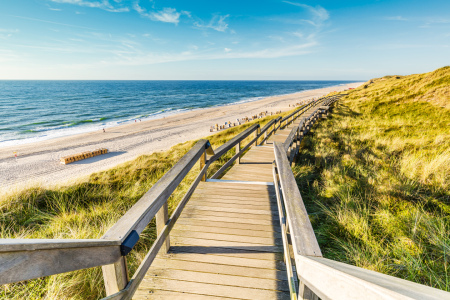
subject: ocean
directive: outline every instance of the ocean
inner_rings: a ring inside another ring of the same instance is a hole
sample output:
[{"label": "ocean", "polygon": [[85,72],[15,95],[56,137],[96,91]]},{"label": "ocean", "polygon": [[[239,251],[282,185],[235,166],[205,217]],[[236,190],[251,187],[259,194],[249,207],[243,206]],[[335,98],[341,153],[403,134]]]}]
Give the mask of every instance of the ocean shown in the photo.
[{"label": "ocean", "polygon": [[92,131],[133,122],[137,119],[145,120],[163,117],[167,115],[195,109],[254,101],[269,96],[287,94],[314,89],[349,83],[351,81],[0,81],[0,147],[21,144]]}]

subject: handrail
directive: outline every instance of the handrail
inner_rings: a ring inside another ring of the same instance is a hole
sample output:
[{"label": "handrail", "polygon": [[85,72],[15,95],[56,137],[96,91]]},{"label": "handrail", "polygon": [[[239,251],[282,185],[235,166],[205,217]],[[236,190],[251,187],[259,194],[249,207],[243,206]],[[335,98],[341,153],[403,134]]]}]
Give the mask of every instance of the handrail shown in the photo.
[{"label": "handrail", "polygon": [[115,263],[121,256],[120,248],[121,242],[118,240],[112,241],[95,239],[91,240],[79,239],[81,240],[59,240],[37,239],[0,239],[0,284],[5,284],[47,276],[86,268],[90,268]]},{"label": "handrail", "polygon": [[318,243],[315,237],[315,235],[298,188],[283,146],[281,142],[274,142],[275,160],[280,179],[280,184],[285,207],[286,211],[287,221],[290,231],[294,253],[297,254],[315,256],[322,256]]},{"label": "handrail", "polygon": [[[277,123],[281,117],[277,117],[277,118],[270,121],[259,131],[257,131],[261,128],[259,124],[255,124],[250,127],[227,142],[215,150],[215,155],[209,159],[208,164],[211,164],[224,154],[236,146],[236,154],[232,157],[218,170],[211,176],[211,179],[217,179],[227,168],[231,166],[234,161],[238,160],[243,152],[244,152],[254,144],[257,144],[258,139],[264,134],[265,136],[261,144],[267,139],[270,134],[274,133],[277,129],[275,128],[266,135],[267,131],[272,125]],[[257,132],[256,136],[241,149],[240,144],[241,142],[255,131]]]},{"label": "handrail", "polygon": [[211,163],[215,161],[221,157],[224,154],[230,150],[238,143],[243,140],[260,127],[260,125],[259,124],[255,124],[248,128],[244,131],[240,133],[230,140],[216,149],[215,151],[215,155],[210,158],[209,161]]},{"label": "handrail", "polygon": [[129,210],[105,233],[102,239],[119,239],[123,242],[130,232],[134,230],[140,234],[167,200],[178,185],[184,178],[205,151],[210,145],[208,140],[199,140],[188,153],[181,158],[158,182],[154,184],[150,190]]},{"label": "handrail", "polygon": [[[427,300],[450,299],[450,293],[434,288],[354,266],[324,258],[323,258],[310,221],[288,159],[286,153],[294,139],[290,134],[284,144],[279,142],[274,142],[274,149],[275,157],[273,174],[282,231],[282,238],[291,299],[316,299],[345,300],[367,299],[371,300],[380,299],[422,299]],[[323,107],[321,106],[301,121],[297,129],[301,129],[304,123],[316,114]],[[286,242],[290,242],[293,250],[294,261],[297,278],[294,277],[293,266],[287,266],[292,263],[290,251],[290,245]],[[327,99],[327,104],[331,104],[341,97],[334,97]],[[291,132],[295,131],[295,126]]]}]

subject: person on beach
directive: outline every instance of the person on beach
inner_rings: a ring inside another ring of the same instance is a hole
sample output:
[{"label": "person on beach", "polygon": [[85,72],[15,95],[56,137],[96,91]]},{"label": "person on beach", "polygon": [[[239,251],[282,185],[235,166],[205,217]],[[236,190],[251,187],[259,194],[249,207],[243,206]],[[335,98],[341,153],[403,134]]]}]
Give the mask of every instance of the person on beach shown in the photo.
[{"label": "person on beach", "polygon": [[104,128],[103,129],[104,134],[106,132]]}]

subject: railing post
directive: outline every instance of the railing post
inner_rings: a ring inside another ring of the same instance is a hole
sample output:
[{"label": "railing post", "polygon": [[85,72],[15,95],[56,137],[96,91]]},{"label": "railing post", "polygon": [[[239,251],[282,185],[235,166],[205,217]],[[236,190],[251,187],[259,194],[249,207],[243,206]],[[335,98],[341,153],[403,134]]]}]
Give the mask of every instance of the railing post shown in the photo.
[{"label": "railing post", "polygon": [[[156,223],[157,235],[158,237],[163,230],[167,223],[169,219],[168,212],[168,205],[167,201],[166,201],[156,214]],[[164,254],[168,252],[170,247],[170,239],[168,235],[160,249],[161,253],[165,253]]]},{"label": "railing post", "polygon": [[239,152],[239,155],[237,159],[236,160],[236,164],[240,164],[240,142],[238,143],[237,143],[235,147],[236,147],[236,154],[238,154]]},{"label": "railing post", "polygon": [[259,145],[258,144],[258,139],[261,129],[262,128],[258,127],[255,132],[255,136],[256,140],[255,141],[255,146]]},{"label": "railing post", "polygon": [[[200,172],[203,169],[206,163],[206,151],[204,151],[201,156],[200,159]],[[206,181],[206,178],[207,174],[205,173],[202,177],[201,181]]]},{"label": "railing post", "polygon": [[309,300],[319,300],[319,297],[313,292],[302,282],[300,282],[299,288],[299,292],[298,299]]},{"label": "railing post", "polygon": [[106,293],[107,296],[114,294],[125,288],[129,281],[127,265],[125,256],[122,256],[116,263],[109,265],[102,266],[102,270],[104,281]]}]

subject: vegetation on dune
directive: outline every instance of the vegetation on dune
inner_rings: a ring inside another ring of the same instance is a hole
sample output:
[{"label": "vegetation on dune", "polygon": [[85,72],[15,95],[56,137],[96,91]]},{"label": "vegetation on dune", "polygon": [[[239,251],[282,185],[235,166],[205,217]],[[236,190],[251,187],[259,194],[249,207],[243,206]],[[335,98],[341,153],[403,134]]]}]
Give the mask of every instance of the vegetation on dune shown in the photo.
[{"label": "vegetation on dune", "polygon": [[409,76],[389,76],[373,80],[354,90],[337,102],[330,119],[320,122],[304,140],[299,157],[293,170],[308,211],[321,248],[325,257],[395,276],[444,290],[450,291],[450,123],[450,66],[429,73]]},{"label": "vegetation on dune", "polygon": [[[185,154],[192,148],[196,141],[190,141],[174,146],[170,150],[141,156],[136,159],[109,170],[91,175],[88,181],[76,185],[55,189],[32,188],[0,200],[0,238],[33,238],[68,239],[99,238],[135,203]],[[6,285],[0,292],[0,299],[98,299],[105,296],[101,268],[97,267],[13,284]],[[134,273],[156,237],[156,228],[153,220],[141,235],[138,243],[134,249],[127,257],[130,277]],[[279,115],[261,119],[228,129],[207,137],[214,149],[257,122],[262,126]],[[198,162],[169,199],[169,214],[173,211],[180,200],[198,174],[199,168]],[[209,174],[214,174],[235,152],[234,148],[207,169]],[[251,135],[243,142],[248,142],[255,136]]]}]

